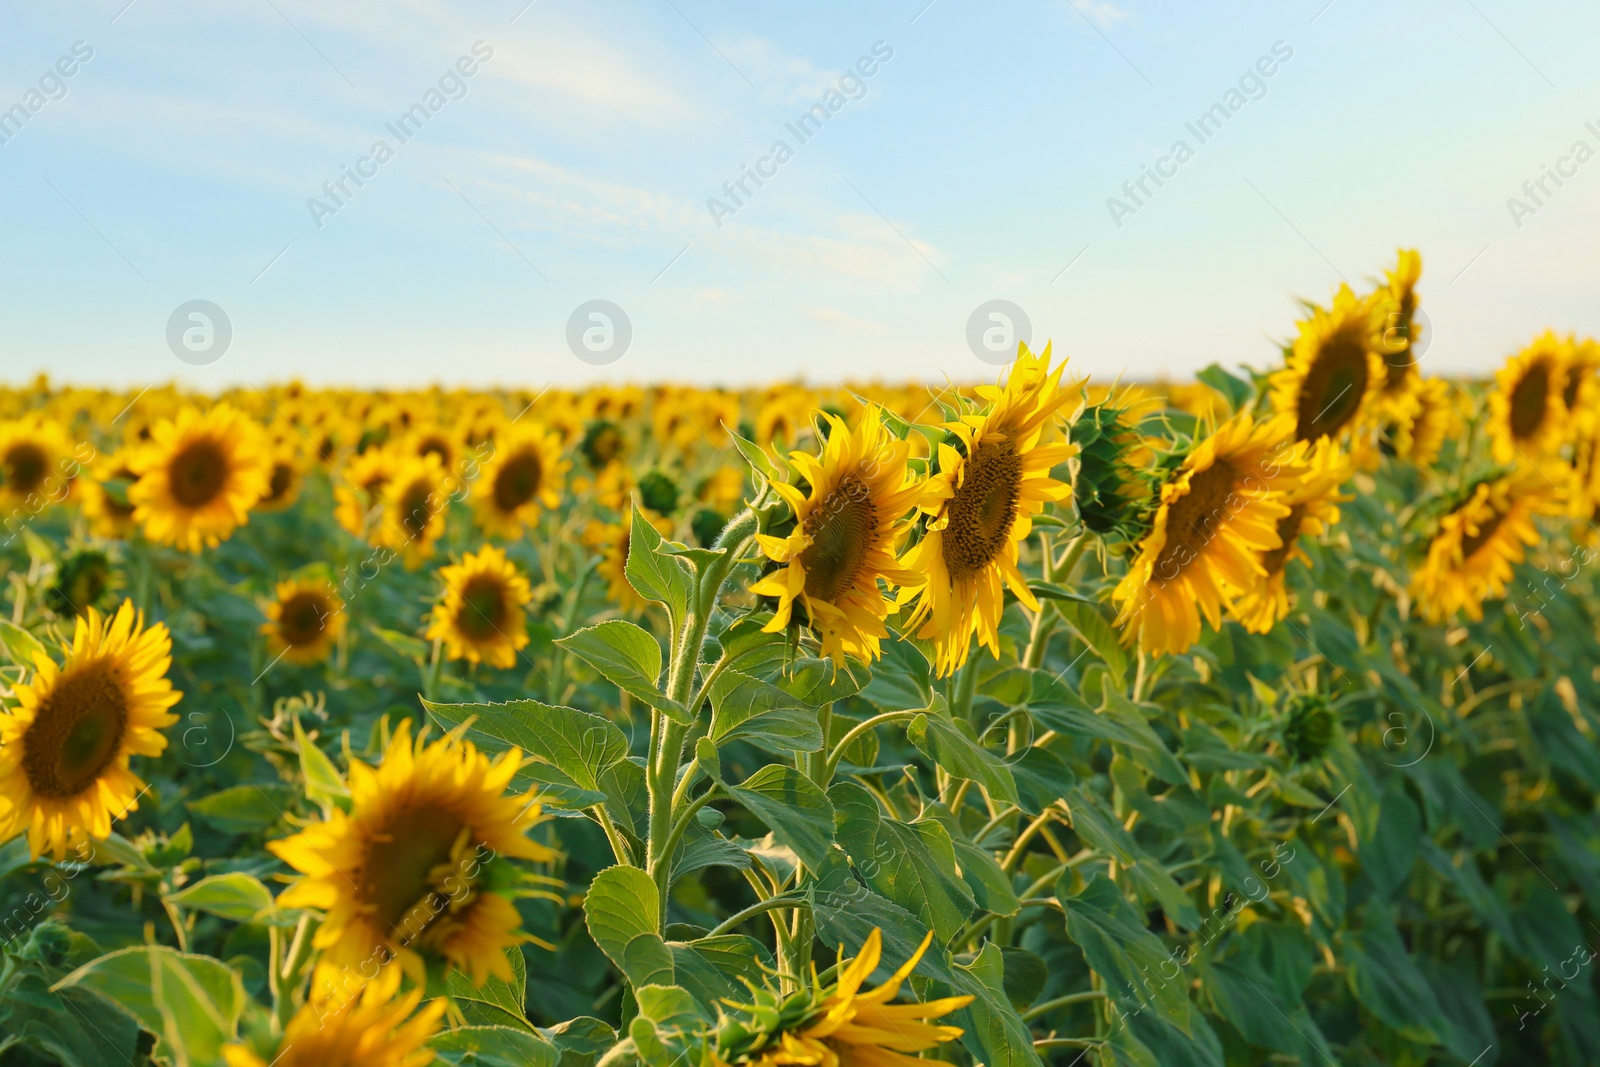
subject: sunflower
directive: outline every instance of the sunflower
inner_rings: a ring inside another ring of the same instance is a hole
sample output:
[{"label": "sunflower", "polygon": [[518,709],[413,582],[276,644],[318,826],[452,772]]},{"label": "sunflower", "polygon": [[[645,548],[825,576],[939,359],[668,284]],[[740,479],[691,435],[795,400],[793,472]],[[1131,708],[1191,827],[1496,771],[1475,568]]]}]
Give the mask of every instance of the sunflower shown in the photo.
[{"label": "sunflower", "polygon": [[1386,406],[1401,400],[1413,390],[1419,378],[1417,349],[1421,339],[1422,324],[1415,321],[1415,314],[1420,302],[1415,289],[1422,269],[1420,254],[1414,250],[1401,249],[1395,269],[1386,273],[1385,284],[1372,297],[1373,330],[1376,336],[1376,345],[1384,370],[1379,399]]},{"label": "sunflower", "polygon": [[938,446],[939,472],[930,479],[929,501],[923,508],[931,514],[924,537],[903,557],[902,566],[918,574],[899,594],[900,603],[917,602],[905,629],[935,643],[937,674],[945,677],[967,660],[974,633],[982,645],[998,656],[998,627],[1004,607],[1004,585],[1008,585],[1024,605],[1036,612],[1040,608],[1018,568],[1018,545],[1030,535],[1033,517],[1049,502],[1070,499],[1071,486],[1052,477],[1052,468],[1077,454],[1078,446],[1060,437],[1062,411],[1075,394],[1059,384],[1066,362],[1050,370],[1050,345],[1036,356],[1023,344],[1003,386],[981,386],[976,392],[989,403],[988,410],[944,424],[962,448],[943,443]]},{"label": "sunflower", "polygon": [[241,1043],[228,1044],[222,1051],[226,1067],[304,1067],[423,1067],[436,1059],[426,1044],[436,1031],[449,1002],[439,997],[417,1011],[424,994],[420,987],[396,998],[401,974],[391,968],[363,987],[358,997],[335,1006],[315,1001],[303,1005],[288,1022],[276,1047],[262,1055]]},{"label": "sunflower", "polygon": [[354,457],[345,469],[339,483],[334,490],[336,504],[335,517],[340,526],[358,538],[366,536],[370,513],[381,497],[383,489],[393,477],[399,465],[398,456],[390,450],[380,447],[374,447]]},{"label": "sunflower", "polygon": [[0,506],[9,511],[18,507],[35,513],[50,504],[66,500],[76,468],[67,434],[56,421],[35,414],[24,418],[0,424]]},{"label": "sunflower", "polygon": [[268,487],[257,507],[261,511],[275,512],[285,510],[292,506],[298,497],[304,484],[306,465],[301,456],[299,447],[290,434],[294,433],[293,429],[279,428],[271,435],[269,451],[271,462],[268,478]]},{"label": "sunflower", "polygon": [[433,609],[426,637],[444,642],[448,657],[507,669],[515,665],[517,653],[528,644],[524,609],[533,596],[527,579],[499,547],[485,546],[477,554],[468,553],[461,564],[445,566],[437,572],[446,589]]},{"label": "sunflower", "polygon": [[1412,577],[1410,591],[1426,621],[1441,624],[1462,610],[1474,621],[1483,619],[1482,603],[1488,598],[1503,596],[1514,566],[1523,560],[1526,546],[1536,545],[1540,538],[1535,518],[1561,510],[1561,495],[1538,472],[1525,469],[1479,482],[1468,491],[1463,501],[1440,519],[1422,565]]},{"label": "sunflower", "polygon": [[718,1027],[712,1063],[742,1067],[902,1067],[943,1062],[918,1056],[962,1035],[960,1027],[933,1022],[973,1002],[968,994],[923,1002],[891,1003],[933,940],[930,932],[912,956],[878,987],[864,992],[862,987],[881,960],[881,931],[875,927],[855,958],[840,963],[839,976],[831,989],[820,986],[813,967],[811,986],[782,999],[766,990],[756,989],[756,1004],[730,1004],[741,1014],[725,1015]]},{"label": "sunflower", "polygon": [[125,540],[132,536],[138,528],[134,518],[135,508],[129,500],[129,491],[138,476],[130,467],[130,454],[125,450],[108,457],[103,457],[91,469],[90,476],[82,480],[83,491],[79,500],[82,512],[96,536],[104,538]]},{"label": "sunflower", "polygon": [[165,675],[171,664],[168,628],[159,622],[146,628],[131,602],[126,600],[110,619],[92,608],[76,619],[73,641],[64,663],[58,666],[45,652],[35,653],[33,681],[16,687],[17,706],[0,714],[0,841],[26,832],[33,857],[49,852],[58,860],[85,838],[104,840],[115,821],[135,809],[146,784],[128,768],[131,755],[158,756],[168,743],[161,730],[177,720],[168,710],[181,698]]},{"label": "sunflower", "polygon": [[155,426],[150,443],[133,454],[131,465],[139,477],[127,494],[148,539],[194,552],[218,545],[248,520],[249,512],[269,490],[270,464],[261,428],[229,403],[219,403],[203,414],[193,406],[182,409],[175,420],[165,419]]},{"label": "sunflower", "polygon": [[1566,343],[1567,363],[1563,393],[1563,403],[1568,415],[1574,437],[1580,436],[1600,418],[1600,380],[1596,380],[1600,367],[1600,344],[1591,338],[1580,340],[1571,337]]},{"label": "sunflower", "polygon": [[1262,555],[1283,545],[1277,526],[1292,510],[1286,499],[1305,475],[1304,446],[1293,443],[1294,419],[1286,414],[1259,423],[1246,413],[1225,423],[1190,452],[1163,485],[1150,533],[1144,538],[1128,571],[1112,593],[1119,608],[1116,624],[1125,628],[1124,639],[1151,653],[1182,653],[1199,639],[1202,614],[1214,630],[1221,626],[1221,613],[1239,594],[1267,576]]},{"label": "sunflower", "polygon": [[883,425],[881,408],[870,407],[853,432],[841,418],[825,415],[830,429],[820,457],[792,451],[789,461],[809,486],[809,493],[787,484],[773,483],[773,488],[792,509],[795,525],[786,537],[759,534],[756,539],[765,556],[782,566],[749,587],[757,594],[779,598],[766,632],[779,632],[789,624],[796,599],[803,606],[807,624],[819,635],[823,653],[840,666],[846,654],[868,664],[879,655],[880,641],[889,635],[883,621],[893,608],[880,589],[879,579],[901,585],[919,580],[916,572],[898,565],[895,555],[908,527],[903,517],[927,497],[928,485],[913,478],[907,466],[910,445],[894,437]]},{"label": "sunflower", "polygon": [[382,510],[376,526],[369,534],[374,544],[396,550],[401,554],[408,569],[417,569],[432,552],[435,543],[444,532],[450,495],[446,482],[446,474],[436,454],[402,457],[391,479],[384,485],[381,495]]},{"label": "sunflower", "polygon": [[1549,456],[1560,446],[1566,433],[1567,413],[1564,398],[1570,347],[1551,331],[1547,331],[1510,360],[1495,376],[1495,386],[1489,396],[1489,416],[1493,439],[1493,457],[1498,464],[1509,465],[1520,459],[1535,464]]},{"label": "sunflower", "polygon": [[113,565],[112,557],[104,550],[93,548],[82,548],[65,555],[57,565],[56,574],[47,594],[47,601],[56,613],[64,617],[82,616],[89,607],[99,607],[102,600],[122,586],[121,577]]},{"label": "sunflower", "polygon": [[1230,607],[1231,614],[1251,633],[1267,633],[1276,622],[1287,615],[1290,607],[1285,581],[1288,562],[1297,559],[1309,565],[1310,561],[1297,542],[1303,536],[1318,537],[1339,520],[1338,503],[1351,498],[1340,495],[1340,488],[1353,474],[1352,464],[1336,443],[1323,438],[1306,453],[1306,471],[1300,481],[1289,489],[1282,500],[1291,510],[1276,523],[1280,546],[1260,553],[1259,562],[1263,572],[1240,590],[1237,600]]},{"label": "sunflower", "polygon": [[1445,442],[1458,432],[1460,421],[1451,393],[1452,385],[1443,378],[1418,378],[1392,407],[1392,421],[1389,425],[1389,442],[1396,455],[1420,467],[1430,467],[1437,459]]},{"label": "sunflower", "polygon": [[556,853],[524,835],[544,819],[534,790],[519,796],[506,790],[522,763],[521,752],[513,747],[493,761],[454,734],[428,744],[422,736],[413,741],[409,719],[395,732],[377,769],[355,759],[350,765],[350,811],[332,808],[326,821],[313,823],[294,836],[270,843],[269,850],[304,876],[279,896],[281,906],[315,908],[325,913],[313,945],[323,952],[315,985],[326,991],[372,960],[398,959],[406,971],[419,978],[428,957],[469,974],[478,986],[489,977],[513,978],[504,950],[522,939],[518,910],[504,892],[502,857],[549,862]]},{"label": "sunflower", "polygon": [[1375,401],[1383,388],[1388,374],[1372,340],[1370,302],[1358,299],[1346,284],[1340,286],[1331,309],[1314,307],[1310,318],[1297,323],[1298,335],[1291,348],[1285,367],[1269,378],[1273,407],[1278,413],[1294,416],[1293,439],[1303,441],[1359,435],[1373,418]]},{"label": "sunflower", "polygon": [[525,528],[537,523],[541,508],[554,509],[560,505],[562,477],[570,464],[562,458],[560,442],[554,433],[533,425],[513,425],[497,436],[492,457],[484,466],[473,487],[472,503],[479,525],[487,535],[511,539],[522,536]]},{"label": "sunflower", "polygon": [[345,630],[344,603],[327,580],[306,578],[280,581],[275,589],[275,599],[264,608],[268,621],[259,628],[267,639],[271,655],[304,665],[316,663],[326,658]]}]

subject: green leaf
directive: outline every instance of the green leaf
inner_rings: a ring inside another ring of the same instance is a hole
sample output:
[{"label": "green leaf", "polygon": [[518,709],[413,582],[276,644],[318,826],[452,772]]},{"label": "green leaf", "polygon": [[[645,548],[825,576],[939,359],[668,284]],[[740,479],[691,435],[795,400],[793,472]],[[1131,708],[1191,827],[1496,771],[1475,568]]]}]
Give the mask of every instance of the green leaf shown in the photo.
[{"label": "green leaf", "polygon": [[458,999],[479,1001],[493,1005],[520,1019],[525,1018],[526,982],[526,963],[519,945],[514,945],[503,950],[514,976],[510,981],[490,975],[481,986],[475,986],[468,975],[459,970],[452,970],[445,979],[445,988],[448,995]]},{"label": "green leaf", "polygon": [[563,1052],[542,1034],[503,1026],[470,1026],[442,1032],[432,1039],[429,1044],[443,1062],[460,1067],[558,1067]]},{"label": "green leaf", "polygon": [[850,661],[843,667],[837,667],[829,660],[801,656],[787,663],[784,670],[774,681],[777,686],[809,707],[817,707],[845,699],[859,692],[866,681],[855,673],[867,674],[866,669]]},{"label": "green leaf", "polygon": [[586,924],[594,941],[636,988],[653,983],[670,983],[673,979],[673,961],[664,941],[656,930],[660,901],[656,884],[645,871],[635,867],[618,865],[603,870],[593,878],[584,900]]},{"label": "green leaf", "polygon": [[35,657],[46,656],[45,648],[41,642],[27,631],[8,620],[0,619],[0,644],[13,662],[31,670],[35,665]]},{"label": "green leaf", "polygon": [[1082,598],[1056,598],[1052,602],[1056,611],[1066,623],[1111,672],[1114,682],[1119,689],[1126,686],[1127,657],[1118,635],[1105,615],[1101,604]]},{"label": "green leaf", "polygon": [[1189,786],[1188,774],[1147,720],[1143,709],[1148,708],[1159,714],[1165,713],[1153,705],[1136,705],[1116,689],[1106,688],[1104,712],[1138,737],[1141,743],[1130,745],[1129,755],[1137,763],[1167,783],[1181,787]]},{"label": "green leaf", "polygon": [[1067,895],[1071,875],[1064,875],[1055,892],[1065,912],[1068,936],[1081,948],[1090,966],[1103,978],[1108,995],[1126,1010],[1138,1011],[1148,1007],[1186,1034],[1190,1032],[1191,1007],[1187,993],[1187,984],[1169,950],[1143,926],[1142,917],[1126,902],[1115,885],[1096,873],[1078,896]]},{"label": "green leaf", "polygon": [[[141,1034],[134,1020],[124,1013],[111,1008],[103,997],[87,988],[52,989],[35,965],[8,982],[0,1001],[0,1032],[54,1062],[74,1067],[126,1067],[135,1062]],[[36,1062],[32,1057],[6,1056],[27,1063]]]},{"label": "green leaf", "polygon": [[1344,950],[1340,955],[1346,966],[1346,976],[1351,992],[1364,1007],[1400,1033],[1423,1043],[1438,1043],[1446,1036],[1449,1026],[1428,982],[1416,967],[1400,938],[1387,909],[1375,903],[1368,905],[1363,930],[1344,935]]},{"label": "green leaf", "polygon": [[617,1033],[606,1023],[593,1017],[582,1016],[539,1030],[562,1052],[559,1067],[591,1067],[605,1051],[616,1043]]},{"label": "green leaf", "polygon": [[413,635],[372,625],[367,628],[387,646],[405,658],[410,660],[420,667],[426,664],[431,653],[430,645]]},{"label": "green leaf", "polygon": [[628,555],[624,567],[625,578],[642,598],[663,604],[668,610],[673,632],[678,632],[693,594],[696,576],[693,566],[687,560],[661,552],[665,542],[659,532],[648,522],[635,504],[630,530]]},{"label": "green leaf", "polygon": [[1090,845],[1109,854],[1130,871],[1130,879],[1141,891],[1149,893],[1175,921],[1191,930],[1198,930],[1201,924],[1199,915],[1192,902],[1175,880],[1158,861],[1148,855],[1093,793],[1080,786],[1071,791],[1068,797],[1074,830]]},{"label": "green leaf", "polygon": [[[551,764],[581,789],[609,797],[608,808],[614,816],[630,824],[632,818],[609,773],[627,760],[629,749],[627,737],[615,723],[601,716],[563,706],[552,706],[528,699],[505,703],[437,704],[423,699],[423,706],[447,731],[472,720],[464,736],[492,755],[515,746],[531,757]],[[519,779],[524,786],[532,778]]]},{"label": "green leaf", "polygon": [[1404,884],[1417,858],[1422,830],[1420,813],[1405,791],[1403,775],[1391,775],[1383,793],[1377,827],[1371,839],[1362,843],[1359,852],[1364,872],[1380,897],[1389,898]]},{"label": "green leaf", "polygon": [[1050,977],[1048,964],[1041,957],[1026,949],[1005,945],[1001,949],[1004,968],[1004,989],[1009,1002],[1020,1012],[1034,1004]]},{"label": "green leaf", "polygon": [[1011,879],[1004,871],[992,853],[975,845],[964,838],[951,835],[956,859],[961,875],[972,891],[978,907],[1001,916],[1014,916],[1020,908],[1020,903],[1012,886]]},{"label": "green leaf", "polygon": [[809,868],[818,869],[833,848],[835,813],[829,799],[816,784],[792,768],[777,764],[771,764],[759,770],[739,786],[723,785],[733,798],[768,826],[778,842],[791,848]]},{"label": "green leaf", "polygon": [[1255,388],[1247,378],[1241,378],[1227,371],[1219,363],[1212,363],[1195,373],[1195,378],[1202,383],[1214,389],[1224,397],[1232,410],[1237,411],[1255,394]]},{"label": "green leaf", "polygon": [[662,653],[656,638],[639,626],[624,620],[611,620],[578,631],[554,642],[581,658],[620,689],[681,723],[689,723],[693,716],[677,702],[669,699],[658,690],[662,664]]},{"label": "green leaf", "polygon": [[849,781],[837,783],[827,793],[835,812],[837,837],[866,882],[889,899],[914,912],[933,929],[942,943],[952,939],[974,911],[974,894],[957,870],[955,848],[946,827],[929,819],[911,825],[881,815],[877,801],[864,787]]},{"label": "green leaf", "polygon": [[974,996],[972,1003],[946,1020],[963,1026],[962,1043],[972,1054],[975,1060],[991,1067],[1037,1067],[1042,1061],[1033,1047],[1032,1035],[1007,996],[1005,982],[1005,958],[999,946],[987,940],[971,964],[954,966],[956,980],[951,984],[956,991]]},{"label": "green leaf", "polygon": [[710,739],[719,744],[737,738],[744,738],[764,749],[781,754],[797,751],[815,752],[821,749],[823,738],[816,711],[788,692],[772,684],[735,671],[726,671],[713,682],[709,696],[713,710],[710,729]]},{"label": "green leaf", "polygon": [[672,955],[676,980],[693,995],[706,1012],[714,1014],[720,1001],[728,999],[738,1000],[749,995],[744,980],[758,986],[766,981],[773,964],[769,953],[759,942],[747,936],[730,934],[704,938],[689,942],[669,942],[668,947]]},{"label": "green leaf", "polygon": [[772,456],[753,442],[743,437],[733,427],[723,427],[732,439],[737,449],[755,471],[769,482],[785,482],[787,478],[786,466],[781,458]]},{"label": "green leaf", "polygon": [[902,639],[883,643],[882,656],[873,669],[870,681],[862,691],[864,698],[878,708],[885,710],[904,710],[924,708],[931,704],[933,691],[931,667],[926,656],[908,640]]},{"label": "green leaf", "polygon": [[247,998],[237,973],[216,958],[181,953],[163,946],[139,946],[116,951],[83,965],[56,984],[55,989],[89,988],[111,1000],[157,1038],[153,1055],[179,1067],[212,1067],[221,1060],[221,1046],[233,1039]]},{"label": "green leaf", "polygon": [[242,872],[230,872],[207,877],[167,896],[167,902],[179,907],[205,912],[236,922],[263,922],[277,926],[281,921],[272,892],[258,879]]},{"label": "green leaf", "polygon": [[295,716],[293,722],[294,735],[299,754],[300,767],[307,798],[320,805],[326,814],[339,799],[350,795],[343,777],[326,754],[308,737],[300,722],[299,717]]},{"label": "green leaf", "polygon": [[[875,928],[881,931],[883,963],[895,968],[916,953],[929,930],[916,915],[865,886],[851,873],[850,865],[843,855],[835,852],[817,870],[817,877],[807,885],[807,896],[816,922],[817,936],[825,945],[842,946],[846,956],[856,953]],[[921,958],[914,972],[952,984],[958,980],[940,944],[933,944]]]},{"label": "green leaf", "polygon": [[1298,998],[1285,997],[1272,980],[1253,960],[1231,958],[1206,968],[1203,985],[1217,1013],[1237,1029],[1250,1044],[1296,1057],[1303,1064],[1337,1062],[1324,1037]]},{"label": "green leaf", "polygon": [[1015,782],[1010,769],[1000,757],[981,746],[961,729],[961,725],[944,714],[930,713],[917,715],[908,727],[907,737],[927,757],[955,777],[973,781],[982,786],[992,799],[1017,804],[1019,799]]},{"label": "green leaf", "polygon": [[213,827],[226,833],[245,834],[263,832],[281,822],[293,803],[291,790],[284,785],[248,783],[231,787],[187,803],[189,810]]}]

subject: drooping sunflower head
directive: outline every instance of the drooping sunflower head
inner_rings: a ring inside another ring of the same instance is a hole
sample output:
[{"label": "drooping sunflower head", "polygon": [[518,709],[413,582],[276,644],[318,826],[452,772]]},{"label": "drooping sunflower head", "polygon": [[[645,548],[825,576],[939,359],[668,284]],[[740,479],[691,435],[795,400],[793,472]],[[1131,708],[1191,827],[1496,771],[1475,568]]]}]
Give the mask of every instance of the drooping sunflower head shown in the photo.
[{"label": "drooping sunflower head", "polygon": [[1175,467],[1163,486],[1152,528],[1113,594],[1125,639],[1152,653],[1182,653],[1198,640],[1202,615],[1214,630],[1221,625],[1221,614],[1241,593],[1257,587],[1266,574],[1262,555],[1283,545],[1277,524],[1292,512],[1286,498],[1305,476],[1305,446],[1294,441],[1293,417],[1285,415],[1258,423],[1248,414],[1240,414],[1203,440]]},{"label": "drooping sunflower head", "polygon": [[120,576],[114,567],[111,557],[106,551],[95,548],[81,548],[64,557],[58,565],[56,576],[48,591],[48,600],[53,611],[64,617],[86,614],[90,608],[100,608],[102,600],[120,586]]},{"label": "drooping sunflower head", "polygon": [[520,536],[526,527],[537,522],[542,508],[553,509],[560,505],[563,477],[570,464],[562,457],[559,436],[537,425],[516,423],[506,428],[496,438],[493,455],[483,467],[473,487],[472,504],[479,524],[486,534],[512,539]]},{"label": "drooping sunflower head", "polygon": [[46,506],[64,501],[68,495],[76,469],[71,457],[73,450],[65,430],[54,420],[38,415],[30,415],[19,419],[0,423],[0,504],[8,511],[17,507],[34,513]]},{"label": "drooping sunflower head", "polygon": [[1562,443],[1566,433],[1567,411],[1564,399],[1569,365],[1569,345],[1551,331],[1547,331],[1511,359],[1495,376],[1495,385],[1489,396],[1493,456],[1497,463],[1507,465],[1520,461],[1537,465],[1550,456]]},{"label": "drooping sunflower head", "polygon": [[512,979],[504,949],[521,941],[519,914],[507,893],[515,876],[504,860],[517,859],[545,862],[556,857],[552,849],[525,836],[544,819],[535,791],[519,795],[507,789],[522,763],[520,751],[512,749],[493,760],[453,734],[428,744],[422,735],[413,741],[408,720],[394,734],[377,769],[355,760],[350,766],[350,810],[332,809],[327,820],[311,824],[297,835],[271,843],[268,848],[303,876],[278,898],[283,906],[315,908],[325,915],[313,945],[323,952],[313,984],[322,991],[347,986],[350,974],[374,961],[398,960],[415,977],[430,964],[464,971],[479,986],[489,976]]},{"label": "drooping sunflower head", "polygon": [[390,967],[347,999],[314,1001],[302,1006],[289,1021],[274,1048],[258,1050],[239,1042],[225,1046],[222,1053],[227,1067],[336,1067],[424,1067],[436,1058],[425,1045],[437,1030],[449,1003],[441,997],[422,1007],[423,990],[419,987],[397,997],[401,972]]},{"label": "drooping sunflower head", "polygon": [[515,665],[517,652],[528,644],[525,610],[533,595],[526,578],[498,547],[485,546],[477,553],[467,553],[462,563],[442,567],[438,573],[445,589],[433,609],[426,637],[443,641],[449,658],[507,668]]},{"label": "drooping sunflower head", "polygon": [[139,477],[128,493],[137,519],[148,539],[198,553],[202,547],[214,547],[240,527],[269,488],[270,464],[262,430],[253,420],[227,403],[220,403],[202,414],[197,407],[184,407],[175,418],[155,425],[150,443],[135,453],[131,465]]},{"label": "drooping sunflower head", "polygon": [[1423,323],[1415,317],[1420,302],[1416,290],[1422,268],[1420,253],[1415,250],[1400,249],[1395,269],[1386,273],[1385,284],[1373,294],[1371,305],[1372,326],[1375,336],[1375,347],[1382,361],[1384,372],[1380,398],[1385,401],[1396,397],[1412,388],[1419,375],[1418,354],[1423,343]]},{"label": "drooping sunflower head", "polygon": [[1375,417],[1374,404],[1388,374],[1373,344],[1370,302],[1357,298],[1347,285],[1341,285],[1330,308],[1313,307],[1310,318],[1297,323],[1298,335],[1290,350],[1286,366],[1270,377],[1271,399],[1276,412],[1294,417],[1294,440],[1313,441],[1323,437],[1335,438],[1360,437]]},{"label": "drooping sunflower head", "polygon": [[1248,586],[1241,589],[1230,609],[1233,616],[1251,633],[1264,633],[1288,614],[1290,606],[1285,574],[1291,561],[1311,562],[1300,546],[1300,538],[1321,536],[1339,520],[1338,504],[1351,498],[1341,495],[1340,488],[1353,474],[1353,463],[1334,441],[1323,438],[1304,453],[1305,470],[1300,480],[1286,491],[1283,501],[1289,506],[1289,512],[1278,520],[1276,531],[1281,545],[1261,552],[1259,560],[1262,571]]},{"label": "drooping sunflower head", "polygon": [[268,620],[260,629],[267,639],[270,656],[303,665],[320,662],[326,658],[346,628],[345,605],[329,581],[317,578],[281,580],[276,587],[274,599],[266,604],[264,609]]},{"label": "drooping sunflower head", "polygon": [[1051,369],[1049,344],[1036,356],[1023,344],[1002,386],[981,386],[976,392],[988,407],[944,425],[954,441],[938,445],[938,472],[930,479],[929,518],[923,538],[907,553],[901,564],[917,576],[900,592],[900,603],[917,602],[906,627],[934,644],[938,675],[947,676],[968,659],[973,636],[998,656],[999,624],[1006,586],[1032,611],[1039,607],[1018,567],[1018,546],[1031,534],[1033,518],[1049,503],[1070,500],[1072,485],[1054,476],[1054,469],[1077,454],[1078,446],[1065,438],[1068,408],[1082,392],[1061,383],[1066,361]]},{"label": "drooping sunflower head", "polygon": [[963,1035],[962,1028],[935,1021],[972,1003],[973,996],[957,996],[922,1002],[894,1003],[895,998],[929,946],[932,934],[883,984],[871,990],[862,989],[868,977],[878,968],[882,953],[882,934],[875,927],[854,959],[841,959],[837,980],[823,987],[813,970],[810,985],[785,996],[768,989],[754,989],[751,1004],[730,1004],[734,1011],[724,1012],[713,1035],[713,1062],[738,1067],[782,1067],[801,1064],[852,1067],[905,1067],[941,1061],[919,1056]]},{"label": "drooping sunflower head", "polygon": [[1562,511],[1564,486],[1551,484],[1539,471],[1525,468],[1506,474],[1483,479],[1465,488],[1458,503],[1440,518],[1421,566],[1412,575],[1410,592],[1424,618],[1433,623],[1443,623],[1462,611],[1475,620],[1483,619],[1482,605],[1486,599],[1503,596],[1516,564],[1523,560],[1526,547],[1540,542],[1537,517]]},{"label": "drooping sunflower head", "polygon": [[135,808],[145,783],[130,769],[131,756],[158,756],[168,744],[161,730],[177,720],[168,710],[181,698],[165,675],[171,663],[171,640],[165,625],[157,623],[147,628],[129,600],[110,618],[91,608],[76,619],[73,643],[61,665],[42,652],[36,655],[32,680],[16,687],[17,705],[0,716],[0,841],[26,832],[32,856],[48,852],[58,860],[84,839],[105,839],[113,823]]},{"label": "drooping sunflower head", "polygon": [[381,489],[381,511],[369,536],[374,543],[398,551],[409,569],[417,569],[432,554],[435,543],[443,535],[452,491],[445,472],[437,456],[431,453],[421,456],[400,457],[392,476]]},{"label": "drooping sunflower head", "polygon": [[804,622],[819,636],[824,654],[840,666],[846,656],[869,663],[879,655],[880,641],[888,635],[884,620],[892,609],[880,586],[880,580],[899,585],[918,579],[895,560],[907,528],[906,515],[926,497],[926,484],[915,479],[908,468],[910,446],[885,428],[881,408],[869,407],[854,430],[837,416],[826,416],[830,430],[819,457],[796,450],[789,460],[808,488],[776,483],[773,488],[792,510],[794,527],[786,536],[757,535],[762,552],[780,566],[750,587],[756,594],[778,598],[774,614],[766,629],[775,633],[789,626],[797,601],[805,614]]}]

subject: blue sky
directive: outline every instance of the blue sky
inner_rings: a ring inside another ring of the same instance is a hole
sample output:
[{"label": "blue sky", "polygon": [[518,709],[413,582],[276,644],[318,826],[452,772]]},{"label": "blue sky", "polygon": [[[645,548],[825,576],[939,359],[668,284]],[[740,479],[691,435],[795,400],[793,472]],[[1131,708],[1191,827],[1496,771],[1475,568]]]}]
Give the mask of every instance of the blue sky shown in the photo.
[{"label": "blue sky", "polygon": [[[0,378],[47,370],[60,379],[130,385],[175,377],[201,387],[289,378],[368,385],[666,380],[743,384],[777,379],[969,379],[994,373],[966,344],[968,316],[988,299],[1011,300],[1083,372],[1102,378],[1183,375],[1210,362],[1265,364],[1293,326],[1296,296],[1325,299],[1343,277],[1362,285],[1404,244],[1424,251],[1423,301],[1435,331],[1423,363],[1434,372],[1485,372],[1542,327],[1600,333],[1600,158],[1577,163],[1575,141],[1600,152],[1600,5],[1483,0],[1161,3],[1132,0],[747,5],[709,0],[467,0],[100,1],[8,7],[0,43],[0,112],[20,104],[27,118],[0,126],[0,193],[7,207],[0,270]],[[217,362],[191,367],[168,350],[168,316],[191,299],[213,300],[231,320],[233,343]],[[593,298],[619,304],[633,325],[629,350],[604,367],[575,358],[565,338],[574,309]],[[1185,126],[1227,96],[1276,47],[1293,55],[1249,78],[1222,130],[1202,144]],[[1136,204],[1121,190],[1184,140],[1193,152],[1162,185]],[[832,102],[827,123],[803,144],[784,124]],[[773,175],[734,204],[722,187],[756,165]],[[404,143],[386,127],[418,103],[429,117]],[[334,201],[323,189],[345,166],[371,174]],[[1569,173],[1532,202],[1521,189],[1549,166]],[[770,153],[779,139],[793,151],[779,166]],[[1111,196],[1136,209],[1113,219]],[[1510,196],[1535,209],[1513,219]]]}]

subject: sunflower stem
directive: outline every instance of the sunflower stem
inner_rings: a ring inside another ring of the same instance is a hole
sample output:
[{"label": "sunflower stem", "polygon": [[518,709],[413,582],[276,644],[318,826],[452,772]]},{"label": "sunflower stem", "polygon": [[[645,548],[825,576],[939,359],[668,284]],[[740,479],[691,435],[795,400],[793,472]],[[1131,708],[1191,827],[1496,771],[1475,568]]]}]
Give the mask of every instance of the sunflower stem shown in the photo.
[{"label": "sunflower stem", "polygon": [[761,900],[728,918],[711,930],[707,937],[716,937],[727,933],[749,919],[764,913],[783,908],[797,908],[803,904],[803,897],[792,894],[782,894]]},{"label": "sunflower stem", "polygon": [[880,725],[890,722],[913,718],[918,715],[926,713],[924,708],[880,713],[858,724],[845,733],[834,747],[823,767],[823,778],[817,783],[821,785],[831,782],[844,753],[855,740]]}]

